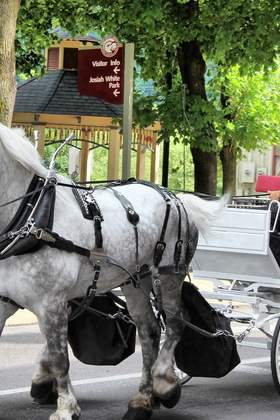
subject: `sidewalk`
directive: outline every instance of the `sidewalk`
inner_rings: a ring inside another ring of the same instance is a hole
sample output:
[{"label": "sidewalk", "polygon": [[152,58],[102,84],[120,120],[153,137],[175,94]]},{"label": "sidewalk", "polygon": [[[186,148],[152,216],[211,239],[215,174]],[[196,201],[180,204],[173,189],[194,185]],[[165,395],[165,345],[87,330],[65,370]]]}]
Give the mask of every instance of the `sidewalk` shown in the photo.
[{"label": "sidewalk", "polygon": [[36,316],[29,311],[27,310],[23,310],[19,309],[16,313],[7,320],[6,325],[7,326],[25,325],[37,323],[37,319]]}]

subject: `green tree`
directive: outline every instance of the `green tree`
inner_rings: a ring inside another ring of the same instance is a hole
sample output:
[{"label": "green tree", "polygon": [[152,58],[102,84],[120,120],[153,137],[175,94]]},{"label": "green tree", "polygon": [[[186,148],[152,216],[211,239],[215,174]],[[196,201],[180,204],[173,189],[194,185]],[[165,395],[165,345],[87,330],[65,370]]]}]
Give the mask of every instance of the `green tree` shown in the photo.
[{"label": "green tree", "polygon": [[[180,134],[184,141],[190,144],[195,168],[195,189],[202,192],[215,193],[216,183],[216,158],[218,150],[217,135],[215,128],[215,120],[218,112],[214,103],[207,93],[205,78],[206,63],[213,62],[218,68],[218,74],[235,64],[240,64],[243,70],[258,68],[262,65],[268,66],[272,63],[276,53],[280,38],[279,26],[280,4],[277,0],[264,0],[258,2],[254,0],[218,0],[214,2],[210,0],[159,0],[155,1],[117,0],[110,5],[110,13],[103,13],[108,3],[104,0],[97,0],[95,4],[100,6],[99,24],[103,27],[104,32],[113,32],[123,41],[132,41],[136,43],[136,58],[142,69],[143,77],[152,78],[162,99],[159,109],[159,118],[162,124],[162,138],[172,135],[176,138]],[[182,94],[184,103],[182,110]]]},{"label": "green tree", "polygon": [[[239,64],[243,72],[272,64],[279,44],[280,34],[279,28],[280,4],[278,0],[187,0],[159,0],[155,1],[117,0],[109,4],[107,0],[63,0],[59,2],[50,0],[2,0],[0,9],[1,29],[9,22],[8,13],[12,11],[12,27],[15,27],[19,2],[20,6],[17,25],[17,61],[19,71],[32,73],[36,68],[41,51],[55,36],[53,29],[58,26],[73,33],[84,33],[89,30],[98,30],[103,34],[112,32],[116,34],[121,41],[131,41],[136,43],[136,59],[142,70],[142,77],[154,79],[157,92],[157,115],[162,125],[162,139],[169,139],[171,135],[176,140],[182,139],[190,145],[194,163],[195,179],[195,190],[215,194],[216,184],[216,160],[218,149],[216,122],[218,110],[216,103],[207,90],[206,78],[207,64],[214,63],[217,68],[217,75],[225,74],[227,69]],[[1,45],[9,45],[9,61],[0,47],[0,120],[7,123],[11,121],[15,88],[13,52],[13,42],[14,32],[0,30]],[[231,161],[231,149],[225,144],[228,151],[224,166]],[[227,103],[228,93],[221,90],[224,94]]]},{"label": "green tree", "polygon": [[81,33],[86,33],[92,26],[93,18],[95,21],[96,7],[91,1],[81,0],[63,0],[59,1],[51,0],[0,0],[0,122],[9,125],[11,124],[16,90],[15,65],[15,53],[14,44],[16,31],[16,49],[17,71],[32,75],[37,72],[43,70],[44,58],[42,50],[52,42],[56,37],[56,32],[53,30],[59,26],[66,29],[74,34]]},{"label": "green tree", "polygon": [[235,181],[236,159],[242,156],[242,151],[254,149],[264,150],[271,145],[279,142],[280,136],[280,126],[279,111],[280,97],[279,93],[280,85],[280,63],[278,59],[276,62],[276,69],[270,68],[265,71],[262,69],[252,74],[250,73],[242,74],[238,65],[228,69],[226,76],[219,81],[221,95],[220,104],[217,100],[217,108],[221,111],[219,116],[216,120],[216,129],[218,136],[220,147],[220,151],[224,177],[223,188],[224,192],[234,192],[235,188]]}]

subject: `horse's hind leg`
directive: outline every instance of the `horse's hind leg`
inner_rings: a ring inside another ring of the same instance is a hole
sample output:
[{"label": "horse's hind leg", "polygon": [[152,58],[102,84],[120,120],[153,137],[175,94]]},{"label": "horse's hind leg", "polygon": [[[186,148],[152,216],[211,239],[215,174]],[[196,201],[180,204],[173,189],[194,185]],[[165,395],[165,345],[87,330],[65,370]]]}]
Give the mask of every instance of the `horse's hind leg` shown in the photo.
[{"label": "horse's hind leg", "polygon": [[[67,303],[62,303],[57,299],[53,297],[53,302],[49,305],[47,310],[38,315],[39,324],[42,332],[46,337],[48,350],[45,354],[40,367],[43,368],[42,374],[49,374],[48,378],[56,380],[58,396],[57,403],[57,411],[50,416],[50,420],[68,420],[77,419],[80,414],[80,409],[77,403],[68,374],[69,368],[69,362],[67,344],[67,332],[68,320]],[[36,376],[32,379],[40,381],[40,376]]]},{"label": "horse's hind leg", "polygon": [[175,373],[174,364],[174,351],[178,342],[179,342],[183,328],[182,322],[180,322],[181,314],[181,287],[184,276],[171,274],[172,275],[161,275],[161,283],[163,302],[163,306],[166,316],[166,329],[164,342],[157,359],[152,369],[153,379],[153,392],[156,397],[158,397],[163,405],[169,408],[173,407],[178,401],[180,397],[180,386]]},{"label": "horse's hind leg", "polygon": [[150,418],[154,404],[151,369],[158,355],[160,336],[160,328],[154,314],[150,303],[148,290],[143,293],[143,291],[130,285],[124,288],[123,289],[127,302],[129,312],[136,324],[141,345],[143,358],[141,383],[140,384],[138,393],[135,395],[129,403],[128,411],[123,418],[125,420],[145,420]]}]

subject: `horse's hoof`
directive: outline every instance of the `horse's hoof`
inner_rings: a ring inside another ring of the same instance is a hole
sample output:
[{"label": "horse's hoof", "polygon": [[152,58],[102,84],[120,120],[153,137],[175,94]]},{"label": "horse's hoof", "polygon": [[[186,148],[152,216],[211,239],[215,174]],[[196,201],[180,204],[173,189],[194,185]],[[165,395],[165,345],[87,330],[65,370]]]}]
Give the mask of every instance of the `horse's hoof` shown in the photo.
[{"label": "horse's hoof", "polygon": [[54,413],[49,417],[49,420],[71,420],[78,420],[80,418],[80,414],[75,413],[71,415],[69,412],[60,412],[58,411]]},{"label": "horse's hoof", "polygon": [[34,401],[35,402],[41,405],[46,404],[55,404],[57,400],[58,396],[57,391],[53,389],[57,388],[56,387],[56,383],[54,379],[50,381],[37,384],[32,382],[30,394]]},{"label": "horse's hoof", "polygon": [[147,409],[130,407],[122,419],[123,420],[149,420],[152,415],[152,411]]},{"label": "horse's hoof", "polygon": [[165,397],[167,398],[160,398],[160,401],[163,406],[170,409],[174,407],[178,402],[181,396],[181,388],[179,384],[177,384],[175,388]]}]

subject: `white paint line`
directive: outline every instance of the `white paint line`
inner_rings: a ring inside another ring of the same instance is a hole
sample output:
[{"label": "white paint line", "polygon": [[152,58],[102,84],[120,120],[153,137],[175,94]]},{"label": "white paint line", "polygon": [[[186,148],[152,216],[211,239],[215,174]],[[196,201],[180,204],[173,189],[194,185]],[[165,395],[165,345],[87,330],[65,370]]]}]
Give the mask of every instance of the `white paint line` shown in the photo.
[{"label": "white paint line", "polygon": [[243,365],[241,364],[235,368],[233,372],[236,371],[240,373],[254,374],[260,374],[269,373],[270,371],[270,369],[262,367]]},{"label": "white paint line", "polygon": [[[85,384],[104,383],[108,382],[117,381],[127,380],[139,378],[141,377],[141,373],[139,372],[140,373],[135,373],[120,375],[106,377],[85,379],[72,381],[72,385],[75,386],[83,385]],[[17,388],[4,390],[0,390],[0,396],[4,396],[30,392],[30,387],[24,387],[20,388]]]},{"label": "white paint line", "polygon": [[[141,372],[128,374],[93,378],[77,380],[72,381],[73,386],[77,386],[89,384],[102,383],[117,381],[136,379],[141,377],[141,373]],[[250,373],[260,373],[268,370],[267,368],[257,367],[253,367],[247,368],[247,365],[268,362],[271,360],[267,357],[258,357],[260,358],[248,359],[243,360],[241,365],[235,369],[243,372]],[[16,394],[27,393],[30,391],[30,387],[23,387],[21,388],[17,388],[4,390],[0,390],[0,397],[3,396],[12,395]]]},{"label": "white paint line", "polygon": [[138,373],[126,374],[122,375],[118,375],[109,377],[97,378],[93,378],[81,380],[76,380],[71,383],[75,386],[86,384],[101,383],[114,381],[125,380],[140,378],[141,377],[141,373],[139,371]]},{"label": "white paint line", "polygon": [[258,358],[245,359],[240,362],[242,363],[240,364],[244,365],[253,364],[257,363],[261,363],[270,362],[270,358],[268,357],[260,357]]}]

